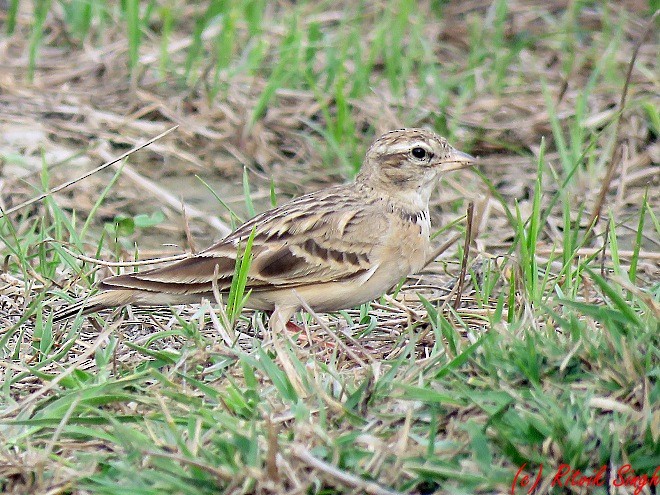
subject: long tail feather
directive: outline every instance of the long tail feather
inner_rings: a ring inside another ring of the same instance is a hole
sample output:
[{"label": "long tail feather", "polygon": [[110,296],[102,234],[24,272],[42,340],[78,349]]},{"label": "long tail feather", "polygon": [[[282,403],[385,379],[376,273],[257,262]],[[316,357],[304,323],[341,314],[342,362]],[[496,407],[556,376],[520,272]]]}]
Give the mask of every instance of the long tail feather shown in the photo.
[{"label": "long tail feather", "polygon": [[72,305],[62,309],[54,314],[53,321],[58,322],[77,316],[78,314],[85,315],[93,313],[106,308],[114,308],[132,304],[139,306],[156,306],[174,304],[184,304],[198,302],[204,297],[213,298],[212,292],[204,292],[187,294],[183,293],[155,291],[129,288],[113,288],[108,290],[103,290],[92,296],[79,300]]},{"label": "long tail feather", "polygon": [[93,302],[89,299],[82,299],[73,304],[62,309],[56,312],[53,317],[53,322],[56,323],[70,319],[78,315],[87,315],[98,311],[107,308],[107,305]]},{"label": "long tail feather", "polygon": [[72,305],[64,308],[56,312],[53,318],[54,323],[69,319],[78,315],[87,315],[106,308],[119,307],[136,302],[136,295],[142,291],[117,289],[119,290],[102,291],[92,296],[81,299],[77,301]]}]

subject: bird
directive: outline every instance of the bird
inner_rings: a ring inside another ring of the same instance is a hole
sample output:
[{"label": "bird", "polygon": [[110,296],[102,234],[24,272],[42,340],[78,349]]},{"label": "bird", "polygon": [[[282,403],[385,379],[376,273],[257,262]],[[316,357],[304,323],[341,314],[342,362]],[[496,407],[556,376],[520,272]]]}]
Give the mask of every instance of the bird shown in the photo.
[{"label": "bird", "polygon": [[252,235],[251,259],[247,276],[245,307],[271,313],[269,327],[283,328],[303,305],[302,301],[316,312],[332,312],[357,306],[380,297],[404,277],[417,272],[425,266],[431,253],[429,201],[440,177],[449,172],[474,165],[474,157],[452,147],[445,138],[423,128],[405,128],[387,132],[374,141],[367,151],[360,171],[353,182],[323,189],[303,195],[253,217],[214,245],[192,256],[158,268],[108,277],[98,283],[99,292],[54,313],[55,322],[105,309],[128,305],[147,306],[199,303],[204,298],[214,300],[214,283],[222,295],[228,293],[241,249]]}]

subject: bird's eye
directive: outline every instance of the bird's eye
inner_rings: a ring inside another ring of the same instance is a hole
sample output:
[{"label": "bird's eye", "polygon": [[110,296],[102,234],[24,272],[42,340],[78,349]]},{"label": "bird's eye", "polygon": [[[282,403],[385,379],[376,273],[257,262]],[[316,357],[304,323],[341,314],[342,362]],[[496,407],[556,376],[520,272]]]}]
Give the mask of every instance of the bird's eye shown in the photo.
[{"label": "bird's eye", "polygon": [[411,154],[412,152],[413,157],[420,160],[424,159],[427,155],[427,151],[423,148],[419,147],[415,147],[416,148],[413,148]]}]

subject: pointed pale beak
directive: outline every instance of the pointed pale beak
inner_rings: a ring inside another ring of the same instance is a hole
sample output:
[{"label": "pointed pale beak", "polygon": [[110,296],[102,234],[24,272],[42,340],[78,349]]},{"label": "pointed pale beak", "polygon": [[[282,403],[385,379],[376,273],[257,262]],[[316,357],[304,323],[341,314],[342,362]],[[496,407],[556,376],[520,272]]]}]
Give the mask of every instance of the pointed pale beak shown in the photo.
[{"label": "pointed pale beak", "polygon": [[441,172],[447,172],[462,169],[473,165],[476,160],[473,156],[453,148],[451,154],[440,166]]}]

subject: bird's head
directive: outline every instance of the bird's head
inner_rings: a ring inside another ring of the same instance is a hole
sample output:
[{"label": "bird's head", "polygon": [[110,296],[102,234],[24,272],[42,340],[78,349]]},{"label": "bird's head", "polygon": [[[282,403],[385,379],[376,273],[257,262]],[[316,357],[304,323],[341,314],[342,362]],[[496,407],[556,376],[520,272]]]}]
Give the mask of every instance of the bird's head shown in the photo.
[{"label": "bird's head", "polygon": [[356,180],[365,184],[383,194],[402,198],[419,199],[425,208],[438,178],[444,173],[470,166],[476,161],[473,157],[450,146],[446,139],[424,129],[409,128],[396,130],[386,133],[376,140],[367,151],[363,166]]}]

